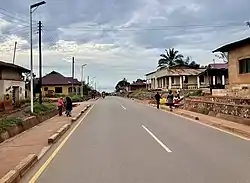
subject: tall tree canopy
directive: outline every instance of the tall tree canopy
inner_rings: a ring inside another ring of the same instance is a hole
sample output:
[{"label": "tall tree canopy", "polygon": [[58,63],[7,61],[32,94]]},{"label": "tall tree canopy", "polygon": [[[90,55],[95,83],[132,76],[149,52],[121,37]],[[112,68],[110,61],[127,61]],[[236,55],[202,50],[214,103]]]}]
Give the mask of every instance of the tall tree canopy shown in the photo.
[{"label": "tall tree canopy", "polygon": [[125,77],[123,80],[119,81],[115,87],[116,91],[117,92],[121,90],[127,89],[125,88],[128,87],[130,84]]}]

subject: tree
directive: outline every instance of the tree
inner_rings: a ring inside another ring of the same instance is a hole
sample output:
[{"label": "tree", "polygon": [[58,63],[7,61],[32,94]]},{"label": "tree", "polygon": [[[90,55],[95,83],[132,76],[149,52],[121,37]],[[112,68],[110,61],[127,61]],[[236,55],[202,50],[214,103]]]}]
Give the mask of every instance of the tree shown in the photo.
[{"label": "tree", "polygon": [[128,87],[130,84],[125,77],[123,80],[119,81],[115,87],[117,93],[118,92],[121,90],[125,90],[127,86]]},{"label": "tree", "polygon": [[228,53],[223,52],[223,53],[216,54],[215,57],[216,57],[220,59],[224,61],[222,62],[228,63]]},{"label": "tree", "polygon": [[200,68],[200,64],[198,64],[194,61],[192,59],[189,55],[185,60],[184,62],[183,60],[183,65],[185,65],[190,66],[194,68]]},{"label": "tree", "polygon": [[178,53],[180,52],[176,50],[173,48],[169,48],[171,49],[166,50],[168,49],[164,50],[166,51],[166,54],[162,54],[159,56],[163,57],[158,61],[158,67],[162,68],[163,67],[167,67],[165,66],[170,67],[176,65],[182,64],[183,62],[183,55]]}]

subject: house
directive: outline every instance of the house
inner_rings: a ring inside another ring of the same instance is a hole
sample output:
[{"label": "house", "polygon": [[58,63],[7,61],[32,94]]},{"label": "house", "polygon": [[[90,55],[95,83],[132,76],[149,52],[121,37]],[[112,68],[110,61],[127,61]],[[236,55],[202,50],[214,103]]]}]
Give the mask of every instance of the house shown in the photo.
[{"label": "house", "polygon": [[28,73],[31,71],[23,67],[13,64],[1,61],[0,62],[0,111],[11,109],[13,106],[13,104],[18,105],[20,100],[26,99],[25,98],[25,79],[23,75],[24,73]]},{"label": "house", "polygon": [[[81,90],[81,81],[80,83],[77,79],[70,77],[66,77],[59,73],[55,71],[52,71],[52,72],[46,75],[42,78],[42,95],[45,96],[53,96],[56,94],[63,95],[76,94],[80,94]],[[73,87],[73,91],[72,89]],[[38,82],[38,79],[37,80]]]},{"label": "house", "polygon": [[130,84],[129,87],[129,91],[133,91],[143,89],[147,89],[147,85],[146,80],[137,79],[137,80]]},{"label": "house", "polygon": [[226,85],[228,85],[228,64],[226,63],[214,63],[212,64],[208,64],[205,71],[199,74],[200,82],[204,82],[205,78],[206,79],[205,83],[208,85],[206,86],[212,89],[225,89]]},{"label": "house", "polygon": [[184,89],[182,88],[191,89],[195,89],[203,87],[206,87],[208,84],[207,80],[208,82],[207,76],[200,76],[200,74],[204,72],[206,69],[202,69],[200,68],[196,69],[192,67],[188,66],[175,66],[171,67],[166,67],[147,74],[146,75],[147,82],[149,89],[153,90],[156,89],[161,89],[165,90],[170,89]]},{"label": "house", "polygon": [[228,57],[228,71],[229,89],[241,89],[245,87],[250,87],[250,37],[245,39],[234,42],[223,46],[213,51],[214,52],[218,52],[227,53]]}]

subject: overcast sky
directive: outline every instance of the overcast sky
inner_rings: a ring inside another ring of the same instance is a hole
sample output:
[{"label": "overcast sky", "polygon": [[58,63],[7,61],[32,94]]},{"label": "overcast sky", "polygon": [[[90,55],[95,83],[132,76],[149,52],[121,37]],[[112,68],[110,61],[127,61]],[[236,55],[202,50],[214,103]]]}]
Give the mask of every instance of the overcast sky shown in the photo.
[{"label": "overcast sky", "polygon": [[[43,75],[55,70],[67,76],[71,76],[71,57],[75,57],[76,64],[75,75],[81,80],[81,65],[86,63],[85,76],[96,77],[98,88],[112,90],[117,81],[125,77],[130,81],[140,78],[144,78],[145,73],[155,70],[160,53],[164,53],[164,48],[174,48],[178,50],[186,56],[191,56],[193,60],[203,65],[210,63],[215,58],[212,50],[226,43],[250,36],[250,28],[247,27],[244,22],[250,20],[250,0],[244,0],[237,1],[231,0],[123,0],[47,0],[47,4],[40,7],[34,12],[34,19],[33,23],[34,31],[34,66],[36,73],[38,68],[37,41],[37,21],[41,20],[43,24]],[[13,53],[14,41],[18,41],[16,60],[16,64],[30,68],[29,64],[30,60],[29,55],[29,5],[36,2],[35,0],[1,0],[0,5],[0,60],[11,62]]]}]

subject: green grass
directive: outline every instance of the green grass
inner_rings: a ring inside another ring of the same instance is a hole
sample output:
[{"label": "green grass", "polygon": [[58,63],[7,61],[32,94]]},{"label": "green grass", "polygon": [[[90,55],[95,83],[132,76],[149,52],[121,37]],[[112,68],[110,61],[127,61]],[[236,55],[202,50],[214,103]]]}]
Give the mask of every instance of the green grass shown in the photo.
[{"label": "green grass", "polygon": [[[42,115],[46,114],[46,113],[56,109],[56,105],[53,103],[44,103],[40,104],[38,103],[34,103],[34,106],[33,110],[34,110],[33,114],[36,115]],[[26,107],[25,110],[26,113],[30,114],[30,107]]]},{"label": "green grass", "polygon": [[87,100],[87,96],[80,97],[82,96],[79,95],[74,95],[70,96],[70,97],[73,103],[74,102],[82,102]]},{"label": "green grass", "polygon": [[0,133],[4,132],[9,128],[13,126],[17,126],[15,125],[20,126],[22,124],[22,120],[18,118],[2,118],[4,119],[0,119]]}]

